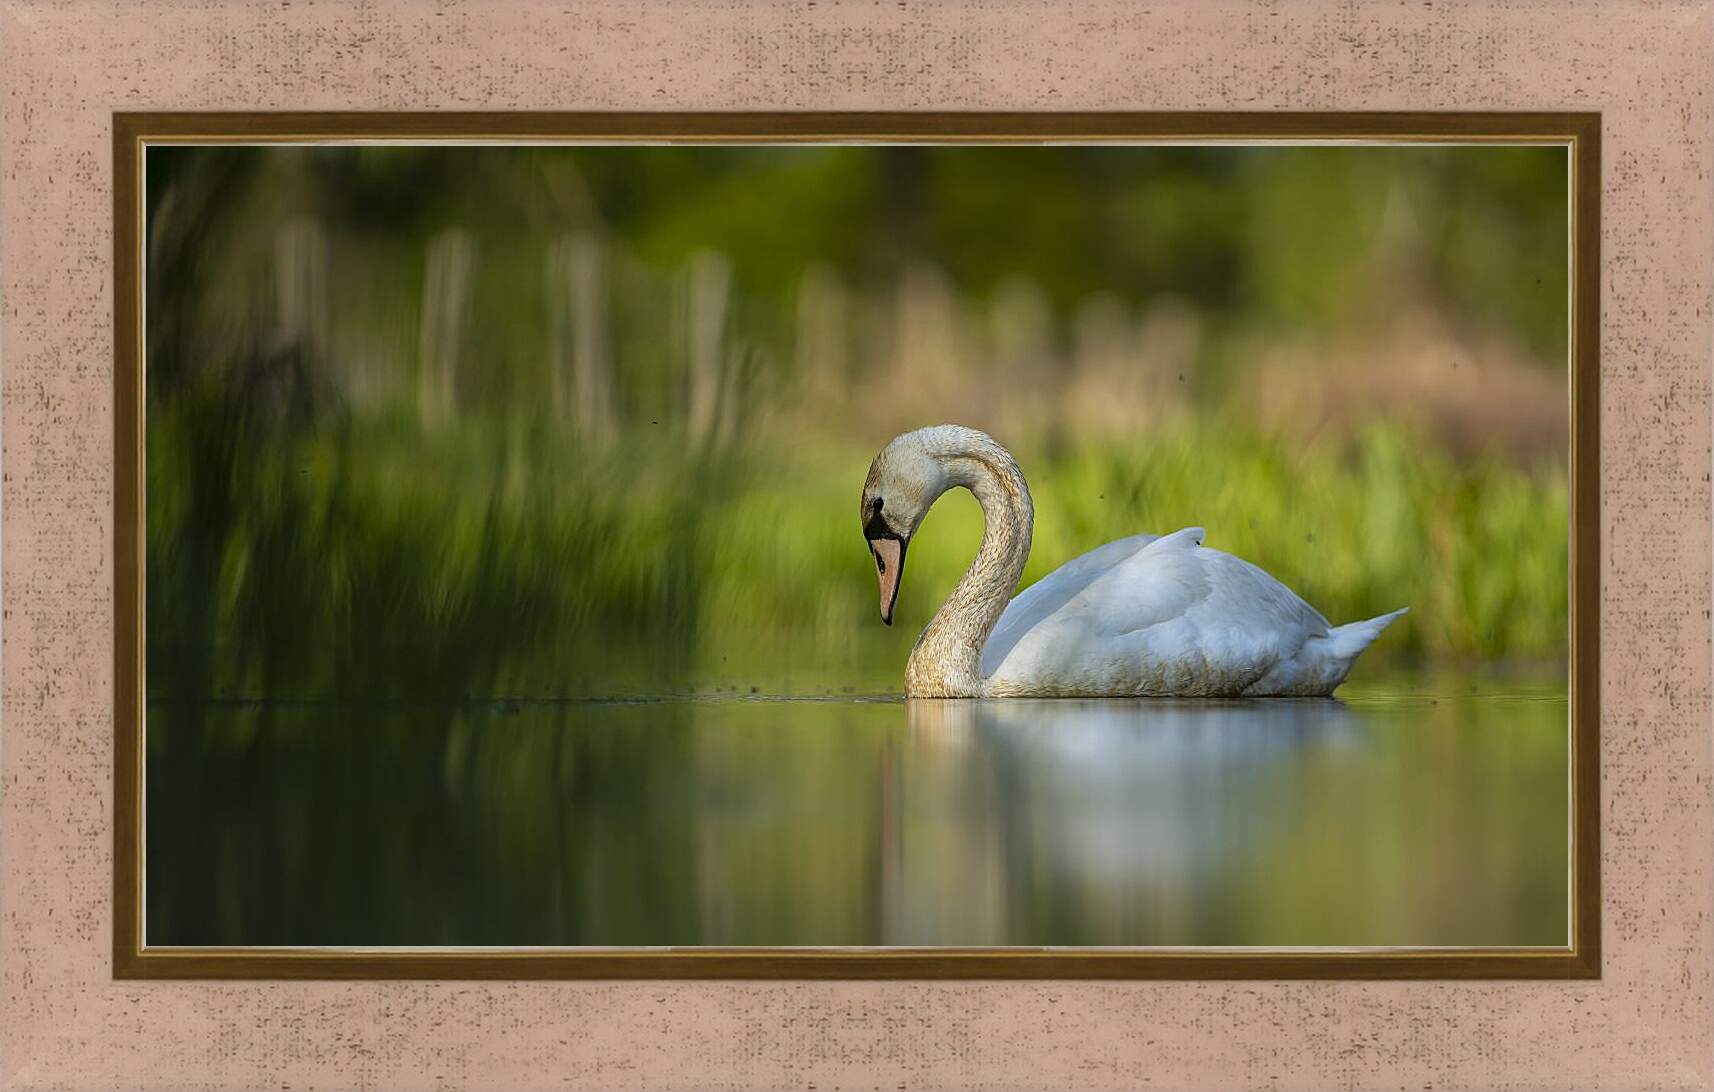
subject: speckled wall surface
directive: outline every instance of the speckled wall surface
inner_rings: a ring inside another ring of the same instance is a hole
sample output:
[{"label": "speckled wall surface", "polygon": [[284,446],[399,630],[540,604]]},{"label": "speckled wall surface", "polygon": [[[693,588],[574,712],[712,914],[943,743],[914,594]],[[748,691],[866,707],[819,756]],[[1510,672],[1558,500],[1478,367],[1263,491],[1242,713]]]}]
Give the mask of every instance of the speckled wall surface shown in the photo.
[{"label": "speckled wall surface", "polygon": [[[1710,1000],[1714,840],[1710,722],[1710,356],[1714,336],[1713,9],[1708,2],[1183,4],[994,2],[440,3],[40,2],[0,2],[0,300],[0,363],[4,377],[4,733],[0,740],[1,1081],[8,1087],[688,1086],[945,1087],[1708,1087],[1714,1080],[1714,1012]],[[1606,113],[1603,446],[1605,980],[1579,983],[892,983],[392,984],[116,983],[110,979],[111,435],[110,114],[114,109],[532,108],[1579,109]]]}]

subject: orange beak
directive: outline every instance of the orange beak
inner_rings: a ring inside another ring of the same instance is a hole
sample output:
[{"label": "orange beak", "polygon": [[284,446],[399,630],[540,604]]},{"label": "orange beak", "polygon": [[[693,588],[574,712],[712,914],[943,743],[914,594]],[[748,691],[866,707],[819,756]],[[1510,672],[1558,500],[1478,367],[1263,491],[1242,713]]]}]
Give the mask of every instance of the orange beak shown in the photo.
[{"label": "orange beak", "polygon": [[881,619],[890,626],[899,589],[905,557],[906,542],[897,537],[869,538],[869,545],[876,562],[879,591]]}]

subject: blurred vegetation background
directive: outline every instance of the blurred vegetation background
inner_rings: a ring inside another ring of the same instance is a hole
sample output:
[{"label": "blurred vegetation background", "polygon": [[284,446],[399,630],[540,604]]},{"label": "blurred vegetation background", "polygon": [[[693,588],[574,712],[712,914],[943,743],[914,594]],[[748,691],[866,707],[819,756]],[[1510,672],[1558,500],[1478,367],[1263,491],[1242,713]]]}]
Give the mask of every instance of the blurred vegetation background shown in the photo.
[{"label": "blurred vegetation background", "polygon": [[917,538],[895,628],[881,626],[855,505],[869,459],[897,431],[947,420],[987,429],[1019,456],[1038,508],[1027,582],[1112,537],[1202,524],[1211,544],[1263,565],[1337,622],[1412,607],[1371,656],[1562,663],[1566,651],[1567,211],[1564,149],[1517,147],[167,147],[147,151],[147,641],[150,699],[446,699],[696,692],[896,691],[910,644],[975,550],[981,514],[963,493],[943,499]]}]

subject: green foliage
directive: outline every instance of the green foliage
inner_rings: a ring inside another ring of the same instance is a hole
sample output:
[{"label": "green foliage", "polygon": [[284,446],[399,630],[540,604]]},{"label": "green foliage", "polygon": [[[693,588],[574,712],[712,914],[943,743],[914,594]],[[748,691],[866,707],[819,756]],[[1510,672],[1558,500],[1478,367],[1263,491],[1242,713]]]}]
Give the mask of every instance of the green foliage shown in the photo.
[{"label": "green foliage", "polygon": [[[917,536],[895,629],[881,627],[854,506],[868,453],[805,443],[691,457],[676,445],[634,436],[597,453],[541,425],[502,419],[425,433],[401,414],[289,434],[181,401],[149,430],[150,681],[153,695],[398,698],[590,694],[748,687],[893,689],[910,643],[974,553],[981,513],[962,492],[942,500]],[[1413,613],[1384,638],[1382,652],[1482,658],[1562,658],[1566,615],[1566,479],[1559,469],[1532,475],[1497,459],[1461,464],[1381,424],[1348,442],[1295,443],[1205,422],[1055,454],[1021,452],[1039,516],[1026,585],[1072,557],[1119,536],[1197,524],[1208,528],[1208,543],[1263,565],[1338,623],[1409,605]]]},{"label": "green foliage", "polygon": [[590,232],[625,242],[642,262],[665,270],[706,249],[729,256],[744,291],[789,299],[804,270],[825,266],[865,289],[888,290],[912,262],[942,266],[958,290],[979,295],[1020,274],[1040,284],[1062,319],[1092,292],[1112,293],[1134,304],[1166,292],[1192,299],[1216,325],[1288,332],[1337,328],[1371,305],[1377,247],[1471,324],[1503,330],[1544,362],[1564,360],[1568,222],[1566,151],[1550,147],[1057,147],[678,147],[552,148],[154,148],[149,156],[149,200],[154,210],[173,186],[218,177],[210,207],[257,216],[308,211],[376,253],[419,250],[435,231],[458,226],[499,250],[569,232]]},{"label": "green foliage", "polygon": [[[148,648],[150,697],[197,702],[214,696],[411,698],[729,688],[893,690],[910,643],[975,549],[981,518],[968,496],[946,498],[919,535],[894,630],[881,628],[853,506],[868,460],[904,416],[985,425],[1016,446],[1034,490],[1039,522],[1026,582],[1114,537],[1202,524],[1210,544],[1262,564],[1338,623],[1411,606],[1377,651],[1436,657],[1563,658],[1567,611],[1564,458],[1481,454],[1493,425],[1457,455],[1364,402],[1277,436],[1242,406],[1268,346],[1299,347],[1274,387],[1315,389],[1320,345],[1359,361],[1406,304],[1485,332],[1501,374],[1562,366],[1564,343],[1564,151],[1540,148],[271,148],[168,148],[149,151]],[[1449,335],[1424,349],[1437,383],[1451,384],[1466,344]],[[1168,295],[1178,324],[1142,321]]]}]

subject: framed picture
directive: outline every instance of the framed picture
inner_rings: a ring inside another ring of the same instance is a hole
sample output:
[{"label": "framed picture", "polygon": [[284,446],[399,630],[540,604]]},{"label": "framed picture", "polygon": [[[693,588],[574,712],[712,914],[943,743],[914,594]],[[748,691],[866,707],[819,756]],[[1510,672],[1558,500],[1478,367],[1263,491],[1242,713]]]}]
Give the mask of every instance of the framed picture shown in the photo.
[{"label": "framed picture", "polygon": [[164,3],[132,8],[7,0],[0,27],[0,1088],[1714,1088],[1714,135],[1714,3],[1424,4],[834,3]]},{"label": "framed picture", "polygon": [[1591,115],[136,115],[115,119],[117,690],[115,969],[120,976],[1013,977],[1574,977],[1598,974],[1598,117]]}]

